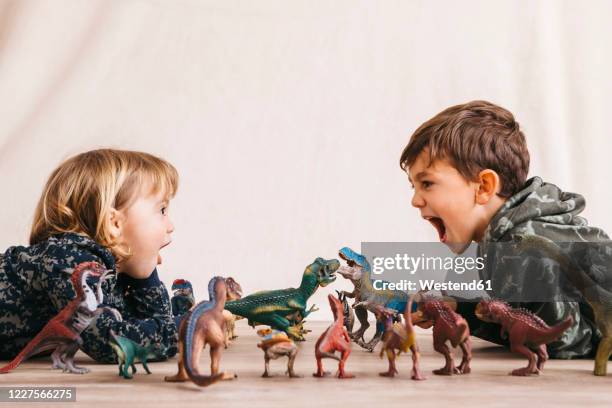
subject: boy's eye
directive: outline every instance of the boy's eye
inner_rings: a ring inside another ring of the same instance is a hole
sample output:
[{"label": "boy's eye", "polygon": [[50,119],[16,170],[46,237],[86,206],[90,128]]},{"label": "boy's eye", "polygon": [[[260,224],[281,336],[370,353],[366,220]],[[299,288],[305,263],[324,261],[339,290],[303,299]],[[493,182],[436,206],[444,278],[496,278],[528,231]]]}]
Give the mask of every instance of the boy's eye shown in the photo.
[{"label": "boy's eye", "polygon": [[432,186],[433,184],[432,182],[428,181],[422,181],[421,184],[423,187],[424,188],[428,188]]}]

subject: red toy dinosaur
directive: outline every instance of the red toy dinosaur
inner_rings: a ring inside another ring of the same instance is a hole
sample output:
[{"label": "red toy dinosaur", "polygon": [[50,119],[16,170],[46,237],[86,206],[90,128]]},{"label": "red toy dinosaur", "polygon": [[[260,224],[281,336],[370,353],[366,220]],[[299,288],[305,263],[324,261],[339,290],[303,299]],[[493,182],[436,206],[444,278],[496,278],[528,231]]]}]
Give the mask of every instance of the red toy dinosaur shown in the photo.
[{"label": "red toy dinosaur", "polygon": [[[46,324],[43,328],[10,363],[0,369],[0,373],[7,373],[15,368],[22,362],[34,354],[53,349],[51,356],[53,361],[53,368],[60,368],[66,371],[80,374],[90,372],[87,368],[74,366],[74,355],[82,344],[80,334],[90,323],[97,314],[96,311],[102,300],[101,283],[104,279],[108,271],[96,262],[86,262],[77,265],[71,276],[71,281],[77,296]],[[87,284],[86,280],[88,276],[100,277],[96,295]]]},{"label": "red toy dinosaur", "polygon": [[[385,377],[394,377],[398,372],[395,362],[397,356],[402,352],[406,353],[409,349],[412,355],[413,367],[411,379],[416,380],[423,380],[426,378],[421,375],[419,368],[419,351],[413,326],[411,312],[414,296],[410,295],[403,314],[404,318],[404,325],[400,322],[393,323],[393,313],[396,310],[382,310],[376,313],[378,319],[384,319],[385,323],[385,330],[383,336],[383,344],[380,353],[381,359],[386,352],[389,364],[388,371],[378,374]],[[381,305],[377,307],[384,309]]]},{"label": "red toy dinosaur", "polygon": [[[471,350],[470,333],[468,324],[466,320],[452,309],[447,303],[442,300],[420,294],[414,299],[418,302],[417,312],[413,313],[413,322],[421,327],[426,328],[433,326],[434,350],[444,355],[446,360],[445,366],[432,372],[435,374],[440,375],[466,374],[470,373]],[[453,347],[459,346],[462,349],[463,355],[462,361],[458,367],[455,366],[453,357],[449,347],[445,344],[448,340]]]},{"label": "red toy dinosaur", "polygon": [[[351,350],[350,338],[344,324],[343,306],[339,299],[329,293],[328,298],[334,318],[334,323],[324,331],[317,341],[315,347],[315,355],[317,362],[317,372],[312,375],[316,377],[322,377],[330,373],[323,371],[322,358],[331,358],[339,361],[338,379],[354,378],[354,375],[344,371],[345,364],[350,354]],[[341,358],[335,355],[336,350],[341,353]]]},{"label": "red toy dinosaur", "polygon": [[548,359],[546,344],[558,339],[573,323],[572,316],[567,317],[564,321],[552,327],[548,326],[545,322],[531,311],[513,308],[508,304],[500,300],[481,300],[475,310],[476,316],[483,321],[496,323],[501,325],[501,337],[508,333],[511,351],[525,355],[529,359],[528,367],[514,370],[510,373],[515,376],[527,376],[533,374],[538,374],[543,370],[544,364]]}]

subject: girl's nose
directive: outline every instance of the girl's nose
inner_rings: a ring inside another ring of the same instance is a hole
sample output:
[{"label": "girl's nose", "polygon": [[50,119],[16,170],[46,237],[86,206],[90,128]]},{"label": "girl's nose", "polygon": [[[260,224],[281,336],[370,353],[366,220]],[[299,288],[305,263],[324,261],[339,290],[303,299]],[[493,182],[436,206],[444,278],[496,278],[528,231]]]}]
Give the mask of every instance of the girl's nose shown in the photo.
[{"label": "girl's nose", "polygon": [[168,221],[167,231],[169,234],[172,233],[174,231],[174,227],[173,223],[169,220]]}]

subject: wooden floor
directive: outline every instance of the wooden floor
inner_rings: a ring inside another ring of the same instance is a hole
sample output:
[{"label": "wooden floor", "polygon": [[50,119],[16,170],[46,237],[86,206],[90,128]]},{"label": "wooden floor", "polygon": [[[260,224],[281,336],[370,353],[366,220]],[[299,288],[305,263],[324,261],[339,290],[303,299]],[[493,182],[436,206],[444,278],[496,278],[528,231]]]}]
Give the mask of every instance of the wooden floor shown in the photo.
[{"label": "wooden floor", "polygon": [[[612,373],[605,377],[592,376],[593,360],[552,360],[547,363],[544,373],[538,377],[520,378],[509,376],[507,372],[526,364],[524,360],[495,345],[473,338],[474,356],[471,375],[444,377],[432,375],[431,370],[443,366],[443,357],[432,350],[430,331],[419,330],[418,335],[422,356],[421,366],[428,380],[417,382],[409,379],[411,360],[408,355],[402,355],[399,360],[400,375],[393,379],[379,377],[378,372],[386,370],[387,362],[378,358],[378,354],[366,352],[355,346],[347,364],[348,370],[357,376],[353,379],[342,380],[332,377],[320,379],[311,376],[315,369],[314,346],[317,337],[328,325],[324,322],[310,322],[306,325],[313,331],[301,345],[296,362],[296,372],[304,378],[290,379],[284,375],[286,360],[272,361],[271,368],[276,377],[265,379],[260,377],[263,371],[263,353],[256,346],[258,339],[255,332],[241,320],[237,328],[239,337],[223,355],[222,370],[236,372],[238,379],[218,383],[206,388],[199,388],[191,383],[177,384],[164,382],[162,377],[176,373],[176,358],[166,362],[149,364],[153,374],[147,376],[141,367],[133,380],[125,380],[117,376],[117,366],[97,364],[82,353],[77,354],[77,363],[92,369],[91,373],[83,375],[66,374],[50,369],[50,361],[38,360],[27,362],[10,374],[0,376],[0,386],[76,386],[77,403],[51,403],[53,407],[79,405],[130,408],[138,406],[259,407],[294,407],[319,405],[356,408],[397,406],[440,407],[496,406],[532,407],[555,406],[612,406]],[[334,372],[337,366],[333,360],[324,360],[325,368]],[[208,373],[208,356],[204,355],[202,362]],[[12,405],[23,407],[31,404],[20,403]],[[1,402],[0,407],[9,405]]]}]

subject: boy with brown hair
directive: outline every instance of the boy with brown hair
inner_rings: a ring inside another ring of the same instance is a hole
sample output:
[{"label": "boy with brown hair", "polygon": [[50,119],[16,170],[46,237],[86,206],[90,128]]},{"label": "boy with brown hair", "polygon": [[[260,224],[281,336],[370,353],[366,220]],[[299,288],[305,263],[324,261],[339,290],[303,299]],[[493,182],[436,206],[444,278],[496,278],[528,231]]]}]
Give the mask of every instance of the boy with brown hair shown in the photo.
[{"label": "boy with brown hair", "polygon": [[[539,302],[524,296],[525,301],[512,304],[531,310],[549,324],[557,324],[570,314],[576,322],[560,339],[549,345],[550,356],[557,358],[587,357],[592,355],[601,336],[594,322],[593,313],[574,287],[568,290],[574,294],[568,298],[562,290],[560,273],[541,257],[509,256],[491,250],[497,246],[516,242],[525,236],[535,236],[559,243],[571,243],[569,256],[575,256],[573,243],[608,243],[610,238],[601,229],[589,226],[584,218],[578,215],[586,207],[582,195],[565,192],[538,177],[527,179],[529,167],[529,154],[524,135],[511,112],[490,102],[473,101],[446,109],[424,123],[415,131],[400,157],[400,167],[407,173],[414,190],[412,205],[420,210],[422,216],[436,228],[440,240],[456,253],[463,253],[472,242],[477,242],[480,256],[486,254],[485,267],[480,273],[480,278],[492,280],[493,287],[492,296],[513,301],[520,299],[522,293],[540,293]],[[500,334],[499,327],[479,321],[474,315],[475,302],[459,302],[458,310],[468,321],[473,335],[500,344],[509,344]],[[608,261],[581,256],[584,271],[600,271],[591,277],[597,282],[608,286],[612,280]]]}]

